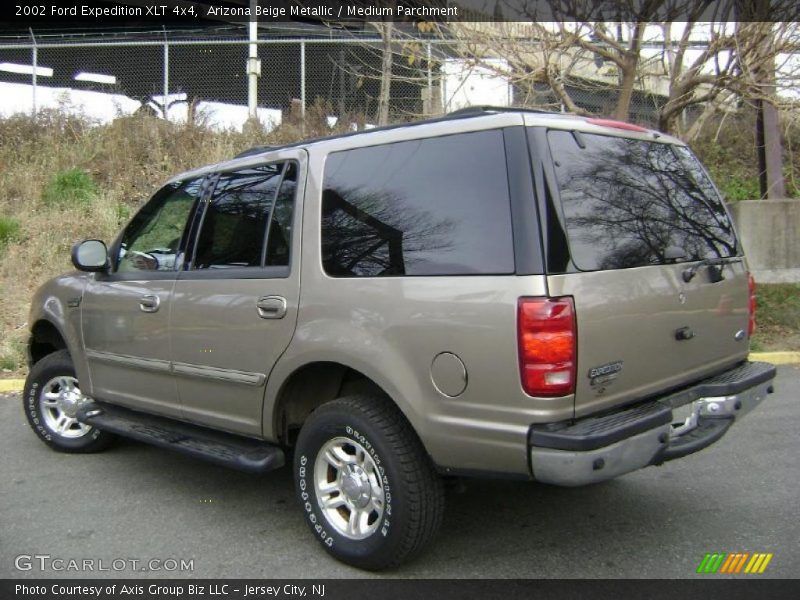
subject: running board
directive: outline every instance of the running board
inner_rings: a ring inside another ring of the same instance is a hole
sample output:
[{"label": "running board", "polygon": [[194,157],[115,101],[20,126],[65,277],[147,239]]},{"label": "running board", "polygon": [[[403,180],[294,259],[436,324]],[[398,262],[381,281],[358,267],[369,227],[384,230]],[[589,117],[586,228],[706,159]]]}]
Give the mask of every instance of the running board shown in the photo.
[{"label": "running board", "polygon": [[151,415],[104,403],[92,402],[78,409],[77,419],[83,423],[118,435],[206,460],[213,463],[242,471],[259,473],[273,470],[285,465],[284,451],[279,447],[255,440],[217,431],[167,418]]}]

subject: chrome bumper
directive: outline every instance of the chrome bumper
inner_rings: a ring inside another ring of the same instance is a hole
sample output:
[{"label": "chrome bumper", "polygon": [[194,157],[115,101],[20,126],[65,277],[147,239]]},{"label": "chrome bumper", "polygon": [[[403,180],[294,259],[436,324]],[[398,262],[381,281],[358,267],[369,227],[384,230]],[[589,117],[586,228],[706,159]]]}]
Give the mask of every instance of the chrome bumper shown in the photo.
[{"label": "chrome bumper", "polygon": [[[660,464],[702,450],[720,439],[735,421],[742,418],[762,402],[772,390],[773,368],[771,377],[737,393],[699,398],[691,402],[691,413],[683,423],[673,424],[670,397],[653,403],[659,421],[666,421],[644,431],[638,431],[627,423],[633,434],[597,448],[577,449],[565,449],[569,442],[549,443],[548,436],[558,436],[560,432],[536,436],[532,431],[530,448],[531,470],[536,481],[563,486],[579,486],[603,481],[654,464]],[[565,429],[562,438],[568,441],[569,429]],[[613,417],[625,417],[622,411]],[[652,413],[648,418],[652,421],[655,417]],[[547,447],[542,444],[547,444],[560,447]]]}]

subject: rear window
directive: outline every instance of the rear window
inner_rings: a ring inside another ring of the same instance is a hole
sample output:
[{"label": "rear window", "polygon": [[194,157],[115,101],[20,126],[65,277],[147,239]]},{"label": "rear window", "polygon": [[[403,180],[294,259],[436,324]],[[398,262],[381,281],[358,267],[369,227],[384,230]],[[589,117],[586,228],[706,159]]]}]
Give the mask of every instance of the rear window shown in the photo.
[{"label": "rear window", "polygon": [[322,260],[325,272],[334,277],[366,277],[418,275],[506,274],[515,271],[508,180],[502,131],[484,131],[381,145],[332,153],[327,159],[324,174],[322,213]]},{"label": "rear window", "polygon": [[677,262],[734,256],[737,250],[734,232],[719,195],[693,155],[686,148],[669,144],[607,136],[564,131],[549,131],[548,137],[556,171],[572,260],[578,269],[587,271],[638,267],[676,262],[664,254],[670,246],[680,248],[686,255]]}]

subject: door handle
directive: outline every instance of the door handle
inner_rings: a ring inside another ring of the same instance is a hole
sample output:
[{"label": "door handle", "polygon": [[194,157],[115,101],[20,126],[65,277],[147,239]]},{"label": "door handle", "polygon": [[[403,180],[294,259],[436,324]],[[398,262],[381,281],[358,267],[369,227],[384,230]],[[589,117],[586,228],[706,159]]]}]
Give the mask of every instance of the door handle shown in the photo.
[{"label": "door handle", "polygon": [[285,298],[280,296],[266,296],[258,299],[256,303],[257,311],[260,318],[267,319],[281,319],[286,315],[287,309],[287,302]]},{"label": "door handle", "polygon": [[140,298],[139,304],[140,310],[144,312],[151,313],[157,312],[160,306],[160,300],[159,296],[155,295],[145,295]]}]

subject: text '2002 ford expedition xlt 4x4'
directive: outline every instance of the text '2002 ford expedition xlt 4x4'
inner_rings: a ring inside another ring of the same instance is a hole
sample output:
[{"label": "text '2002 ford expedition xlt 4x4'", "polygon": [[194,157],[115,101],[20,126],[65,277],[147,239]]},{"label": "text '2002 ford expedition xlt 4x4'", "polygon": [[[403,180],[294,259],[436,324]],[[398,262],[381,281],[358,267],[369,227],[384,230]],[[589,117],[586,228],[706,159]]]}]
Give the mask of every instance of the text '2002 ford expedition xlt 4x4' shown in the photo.
[{"label": "text '2002 ford expedition xlt 4x4'", "polygon": [[754,321],[754,287],[729,217],[709,177],[685,145],[671,137],[620,122],[508,109],[473,109],[434,120],[250,151],[236,159],[178,175],[148,201],[109,247],[95,239],[75,245],[72,261],[82,273],[65,274],[42,286],[32,302],[29,375],[24,396],[26,414],[36,434],[55,450],[97,452],[120,434],[252,472],[281,467],[291,447],[297,494],[310,531],[334,557],[362,568],[383,569],[418,553],[439,527],[443,510],[442,476],[502,474],[570,487],[589,484],[690,454],[715,442],[772,390],[775,367],[746,360]]}]

